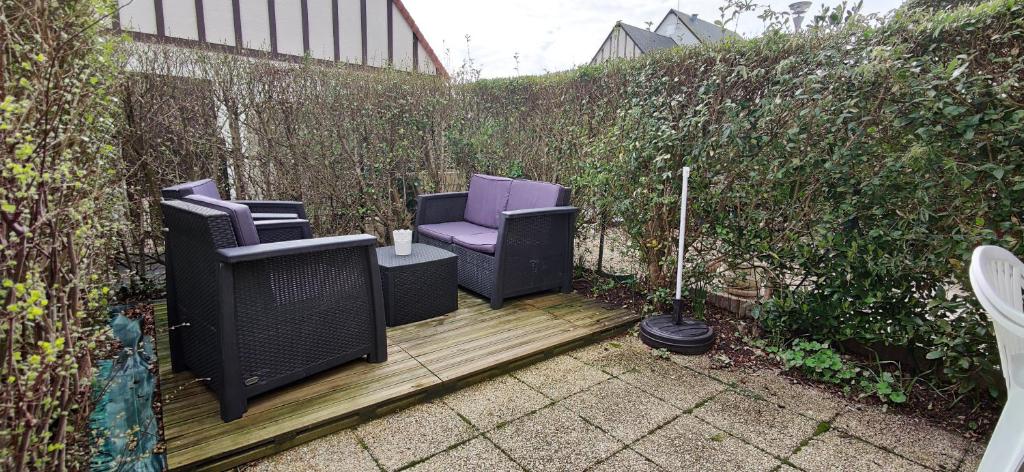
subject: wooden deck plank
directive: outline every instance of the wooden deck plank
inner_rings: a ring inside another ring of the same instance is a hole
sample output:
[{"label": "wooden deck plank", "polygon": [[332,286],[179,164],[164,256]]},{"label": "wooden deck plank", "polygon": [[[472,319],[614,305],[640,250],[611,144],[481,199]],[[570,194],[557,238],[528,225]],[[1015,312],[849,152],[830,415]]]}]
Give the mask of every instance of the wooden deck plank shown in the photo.
[{"label": "wooden deck plank", "polygon": [[169,364],[165,306],[157,306],[159,380],[164,400],[164,435],[170,469],[223,470],[355,425],[400,406],[445,393],[491,375],[527,364],[619,330],[640,319],[636,314],[613,307],[607,307],[579,294],[546,293],[509,300],[501,310],[491,310],[487,300],[460,290],[458,310],[446,316],[389,329],[389,361],[378,365],[359,360],[249,400],[249,409],[241,419],[228,423],[221,422],[215,394],[189,372],[172,373]]}]

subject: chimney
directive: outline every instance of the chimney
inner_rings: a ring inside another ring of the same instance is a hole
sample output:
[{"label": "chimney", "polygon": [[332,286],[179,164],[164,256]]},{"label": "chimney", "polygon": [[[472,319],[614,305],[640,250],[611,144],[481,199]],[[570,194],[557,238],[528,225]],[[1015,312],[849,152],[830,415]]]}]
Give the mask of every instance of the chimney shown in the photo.
[{"label": "chimney", "polygon": [[789,5],[793,18],[794,28],[796,32],[800,31],[804,19],[804,15],[809,9],[811,5],[811,1],[799,1]]},{"label": "chimney", "polygon": [[698,17],[698,15],[697,13],[693,13],[692,15],[691,13],[691,21],[696,21]]}]

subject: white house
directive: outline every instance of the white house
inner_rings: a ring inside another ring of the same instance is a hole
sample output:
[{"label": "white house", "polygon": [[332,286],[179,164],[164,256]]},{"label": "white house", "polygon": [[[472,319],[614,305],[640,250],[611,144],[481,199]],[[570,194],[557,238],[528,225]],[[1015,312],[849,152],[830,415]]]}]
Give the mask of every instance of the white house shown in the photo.
[{"label": "white house", "polygon": [[686,14],[672,8],[655,29],[651,31],[618,21],[590,62],[595,64],[618,58],[631,58],[657,50],[680,46],[712,43],[733,37],[739,37],[736,33],[701,19],[695,14]]},{"label": "white house", "polygon": [[397,69],[448,77],[444,67],[422,34],[401,0],[118,0],[119,10],[114,22],[114,29],[127,32],[139,41],[209,49],[245,55],[270,55],[276,59],[294,61],[308,56],[314,59],[375,67],[391,66]]}]

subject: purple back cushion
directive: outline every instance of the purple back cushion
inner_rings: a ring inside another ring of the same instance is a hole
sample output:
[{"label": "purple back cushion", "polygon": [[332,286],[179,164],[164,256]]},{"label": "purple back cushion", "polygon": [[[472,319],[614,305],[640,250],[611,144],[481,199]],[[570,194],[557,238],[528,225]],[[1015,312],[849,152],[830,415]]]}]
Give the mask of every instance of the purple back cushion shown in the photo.
[{"label": "purple back cushion", "polygon": [[210,179],[204,179],[195,181],[188,182],[168,187],[162,190],[163,197],[169,199],[180,199],[190,195],[198,195],[216,199],[220,199],[219,191],[214,181]]},{"label": "purple back cushion", "polygon": [[512,180],[507,178],[476,174],[471,179],[464,215],[465,220],[475,224],[491,228],[497,228],[500,213],[506,209]]},{"label": "purple back cushion", "polygon": [[249,208],[244,205],[232,202],[225,201],[201,195],[188,195],[183,200],[208,208],[222,211],[228,214],[231,220],[238,246],[246,246],[260,244],[258,234]]},{"label": "purple back cushion", "polygon": [[506,209],[510,211],[515,210],[556,207],[560,205],[563,195],[566,189],[560,185],[544,182],[524,180],[516,180],[511,183],[511,187]]}]

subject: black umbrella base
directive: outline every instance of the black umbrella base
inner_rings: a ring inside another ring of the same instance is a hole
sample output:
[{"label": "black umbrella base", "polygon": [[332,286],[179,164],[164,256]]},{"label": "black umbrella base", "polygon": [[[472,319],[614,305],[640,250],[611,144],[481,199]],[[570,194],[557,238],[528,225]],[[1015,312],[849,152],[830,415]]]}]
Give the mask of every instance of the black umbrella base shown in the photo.
[{"label": "black umbrella base", "polygon": [[696,355],[705,353],[711,348],[714,342],[714,331],[706,323],[688,318],[682,318],[681,324],[676,324],[673,315],[668,314],[645,318],[640,325],[640,338],[647,345],[657,349],[663,348],[672,352],[689,355]]}]

